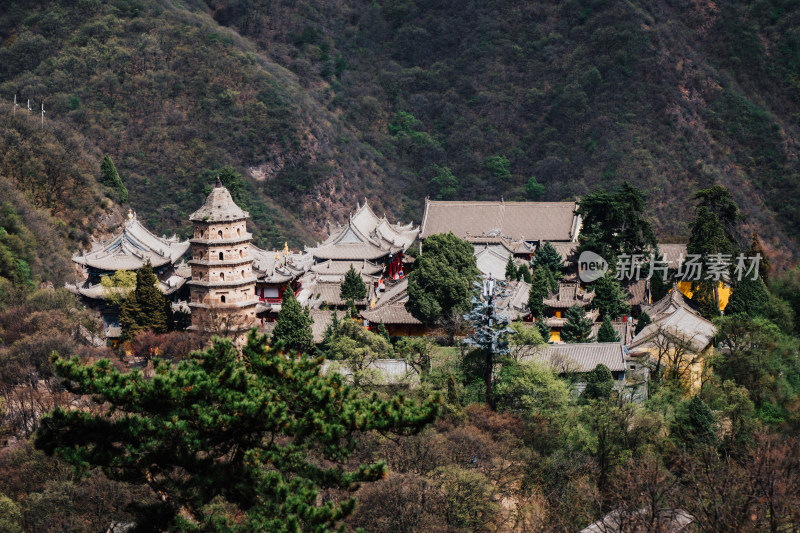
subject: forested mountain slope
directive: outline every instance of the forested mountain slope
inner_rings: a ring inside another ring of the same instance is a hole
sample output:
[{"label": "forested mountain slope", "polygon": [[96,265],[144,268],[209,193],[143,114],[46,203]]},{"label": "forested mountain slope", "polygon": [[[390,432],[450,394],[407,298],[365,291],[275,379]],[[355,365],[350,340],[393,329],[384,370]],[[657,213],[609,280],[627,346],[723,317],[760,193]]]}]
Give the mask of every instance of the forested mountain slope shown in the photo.
[{"label": "forested mountain slope", "polygon": [[45,101],[48,119],[80,133],[98,153],[112,155],[130,193],[130,203],[157,231],[186,230],[186,217],[200,202],[203,190],[219,167],[231,165],[246,177],[242,196],[253,215],[261,245],[312,240],[330,216],[343,216],[360,196],[405,220],[420,217],[424,197],[558,200],[577,197],[598,186],[613,188],[626,180],[648,192],[656,228],[663,238],[685,236],[692,191],[719,182],[731,189],[748,217],[748,229],[758,229],[773,250],[790,257],[798,248],[800,177],[797,158],[800,121],[800,8],[797,1],[703,2],[684,0],[637,3],[620,0],[567,2],[412,0],[184,0],[41,1],[9,5],[0,16],[0,96]]}]

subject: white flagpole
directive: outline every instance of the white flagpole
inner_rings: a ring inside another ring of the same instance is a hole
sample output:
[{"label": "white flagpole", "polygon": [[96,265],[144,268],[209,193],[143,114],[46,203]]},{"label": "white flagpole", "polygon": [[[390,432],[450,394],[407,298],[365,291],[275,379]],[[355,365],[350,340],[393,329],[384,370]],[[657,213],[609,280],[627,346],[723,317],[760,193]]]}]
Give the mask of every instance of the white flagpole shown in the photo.
[{"label": "white flagpole", "polygon": [[41,125],[43,128],[43,123],[45,111],[44,109],[43,102],[41,105]]},{"label": "white flagpole", "polygon": [[17,100],[17,96],[15,93],[14,98],[14,103],[13,114],[15,115],[17,107],[18,107]]},{"label": "white flagpole", "polygon": [[29,113],[32,110],[30,106],[30,101],[28,98],[27,103],[27,107]]}]

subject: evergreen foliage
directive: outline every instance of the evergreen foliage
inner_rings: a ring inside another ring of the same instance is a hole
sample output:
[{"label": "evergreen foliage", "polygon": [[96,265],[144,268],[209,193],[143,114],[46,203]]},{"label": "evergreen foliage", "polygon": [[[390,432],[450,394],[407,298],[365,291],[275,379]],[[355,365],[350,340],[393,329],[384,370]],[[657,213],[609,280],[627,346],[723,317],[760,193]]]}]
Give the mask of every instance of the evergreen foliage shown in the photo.
[{"label": "evergreen foliage", "polygon": [[509,255],[505,270],[505,279],[509,281],[513,281],[513,280],[517,279],[517,268],[514,262],[512,253]]},{"label": "evergreen foliage", "polygon": [[[733,255],[734,251],[730,242],[717,215],[707,207],[702,206],[697,209],[696,219],[690,224],[691,234],[687,249],[687,253],[691,255],[699,255],[704,263],[714,254],[720,254]],[[707,279],[704,271],[700,280],[691,280],[692,300],[698,307],[702,315],[709,318],[719,315],[718,281],[713,279]]]},{"label": "evergreen foliage", "polygon": [[479,272],[475,264],[475,258],[472,245],[450,233],[429,236],[424,242],[422,252],[416,260],[414,271],[409,274],[407,310],[416,318],[426,324],[431,325],[438,323],[442,319],[460,313],[468,309],[473,282],[478,276]]},{"label": "evergreen foliage", "polygon": [[780,406],[800,394],[800,356],[798,340],[782,333],[778,327],[764,318],[739,314],[719,317],[713,321],[717,329],[719,352],[713,363],[715,373],[721,380],[731,380],[748,389],[757,409],[761,409],[767,403]]},{"label": "evergreen foliage", "polygon": [[366,298],[367,294],[366,286],[360,274],[359,274],[352,265],[346,273],[340,289],[340,295],[343,300],[362,301]]},{"label": "evergreen foliage", "polygon": [[122,327],[123,339],[127,340],[131,339],[141,332],[149,330],[158,333],[165,333],[168,329],[168,323],[166,310],[167,300],[158,288],[158,280],[149,261],[136,272],[136,287],[128,296],[123,303],[120,310],[120,320]]},{"label": "evergreen foliage", "polygon": [[400,396],[385,399],[361,397],[338,374],[320,375],[321,359],[295,358],[266,347],[267,339],[252,331],[240,354],[229,340],[215,339],[212,347],[175,366],[157,361],[154,378],[146,380],[139,370],[120,374],[106,359],[88,367],[75,358],[68,360],[54,357],[58,373],[69,380],[76,392],[95,395],[107,406],[100,414],[58,408],[44,417],[35,445],[49,454],[55,454],[80,469],[100,466],[110,478],[133,483],[147,483],[164,496],[158,510],[147,509],[137,518],[138,526],[159,530],[166,528],[187,531],[340,531],[341,521],[355,509],[355,498],[320,501],[320,490],[331,488],[348,489],[359,483],[380,479],[388,469],[383,462],[344,466],[356,446],[358,434],[371,430],[413,434],[436,417],[438,397],[417,403]]},{"label": "evergreen foliage", "polygon": [[602,324],[598,331],[597,338],[597,342],[617,342],[620,340],[618,335],[613,327],[612,322],[607,315],[603,320]]},{"label": "evergreen foliage", "polygon": [[546,241],[543,245],[540,246],[532,260],[532,266],[534,267],[541,266],[548,269],[556,279],[561,279],[564,268],[564,263],[560,255],[550,242],[551,241]]},{"label": "evergreen foliage", "polygon": [[313,335],[311,327],[313,321],[310,316],[309,310],[300,305],[291,289],[287,288],[283,293],[280,311],[273,331],[272,342],[276,344],[280,343],[288,352],[298,354],[310,354],[314,348]]},{"label": "evergreen foliage", "polygon": [[598,254],[612,266],[616,264],[618,256],[622,254],[642,254],[646,256],[657,249],[657,241],[651,225],[645,214],[646,203],[642,192],[625,181],[618,190],[612,193],[601,190],[590,193],[581,200],[578,212],[582,217],[583,225],[579,237],[579,253],[589,250]]},{"label": "evergreen foliage", "polygon": [[613,376],[608,367],[602,364],[598,364],[595,368],[586,375],[586,387],[581,395],[582,401],[595,400],[604,400],[609,398],[613,389],[614,381]]},{"label": "evergreen foliage", "polygon": [[638,335],[646,326],[652,322],[651,318],[646,312],[642,311],[638,317],[636,326],[634,332],[635,335]]},{"label": "evergreen foliage", "polygon": [[693,199],[697,201],[697,209],[704,208],[713,213],[717,218],[730,245],[729,248],[734,250],[739,248],[738,241],[738,225],[744,218],[728,189],[720,185],[716,184],[709,188],[700,190],[693,195]]},{"label": "evergreen foliage", "polygon": [[567,343],[583,343],[592,342],[592,321],[586,315],[584,311],[580,306],[575,305],[566,310],[566,321],[561,331],[561,340]]},{"label": "evergreen foliage", "polygon": [[529,294],[528,305],[531,312],[535,318],[543,318],[546,309],[543,302],[551,292],[557,291],[557,284],[550,270],[541,266],[534,267],[533,277]]},{"label": "evergreen foliage", "polygon": [[725,310],[725,315],[730,315],[742,313],[752,316],[763,315],[766,311],[770,300],[770,296],[766,286],[759,276],[753,280],[751,276],[747,276],[736,282]]},{"label": "evergreen foliage", "polygon": [[525,184],[524,188],[526,194],[528,198],[532,200],[536,200],[540,198],[543,194],[545,190],[545,186],[538,182],[535,176],[531,176]]},{"label": "evergreen foliage", "polygon": [[592,308],[599,310],[602,317],[608,317],[613,319],[630,313],[631,308],[627,301],[626,291],[624,291],[617,280],[608,272],[604,277],[598,279],[593,285],[595,295],[592,301]]},{"label": "evergreen foliage", "polygon": [[439,166],[434,164],[433,169],[434,175],[430,183],[432,189],[436,191],[436,200],[450,200],[454,199],[458,192],[458,180],[447,166]]},{"label": "evergreen foliage", "polygon": [[671,436],[677,443],[690,449],[701,446],[715,444],[717,440],[716,434],[717,420],[708,405],[698,396],[695,396],[689,400],[681,403],[676,410],[675,418],[671,426]]},{"label": "evergreen foliage", "polygon": [[523,264],[519,266],[517,273],[517,280],[521,280],[529,284],[532,282],[532,278],[530,270],[526,264]]},{"label": "evergreen foliage", "polygon": [[128,192],[124,185],[110,156],[105,155],[101,164],[101,171],[102,175],[101,182],[105,185],[112,188],[117,192],[120,203],[124,203],[127,202]]}]

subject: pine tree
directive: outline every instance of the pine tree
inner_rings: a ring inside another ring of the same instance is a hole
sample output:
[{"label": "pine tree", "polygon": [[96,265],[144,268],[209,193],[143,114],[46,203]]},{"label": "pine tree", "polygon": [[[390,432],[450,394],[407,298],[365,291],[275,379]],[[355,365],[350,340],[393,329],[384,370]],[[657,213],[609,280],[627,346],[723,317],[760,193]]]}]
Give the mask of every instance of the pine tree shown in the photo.
[{"label": "pine tree", "polygon": [[564,263],[560,255],[550,242],[546,241],[536,252],[532,261],[533,267],[542,266],[551,271],[556,279],[561,278],[564,267]]},{"label": "pine tree", "polygon": [[351,266],[345,275],[343,283],[341,284],[340,295],[343,300],[363,301],[367,295],[366,286],[359,273]]},{"label": "pine tree", "polygon": [[651,317],[647,313],[643,311],[638,317],[636,326],[634,331],[634,335],[638,335],[644,328],[652,322]]},{"label": "pine tree", "polygon": [[115,189],[117,192],[119,197],[120,203],[126,203],[128,196],[128,192],[124,185],[110,156],[105,155],[101,164],[101,170],[102,176],[101,180],[103,184]]},{"label": "pine tree", "polygon": [[151,330],[156,333],[166,333],[168,329],[168,323],[165,303],[166,299],[158,287],[158,280],[149,261],[136,272],[136,287],[121,306],[120,317],[123,330],[123,338],[127,340],[136,336],[141,331]]},{"label": "pine tree", "polygon": [[213,346],[175,365],[162,361],[156,363],[154,378],[146,379],[139,370],[121,373],[107,360],[84,366],[77,357],[70,360],[55,358],[56,372],[65,378],[75,392],[99,398],[95,411],[58,408],[44,417],[35,439],[36,447],[59,457],[83,471],[98,467],[113,480],[148,485],[161,496],[155,505],[139,509],[135,521],[139,530],[314,532],[340,531],[341,522],[355,509],[355,498],[333,501],[321,497],[321,490],[350,491],[360,483],[378,480],[388,471],[383,461],[355,466],[346,462],[358,444],[357,434],[373,431],[404,434],[415,433],[436,418],[439,397],[416,402],[400,396],[382,399],[377,395],[361,396],[337,373],[321,374],[322,359],[296,358],[267,347],[267,338],[252,331],[240,353],[229,340],[215,339]]},{"label": "pine tree", "polygon": [[699,396],[694,396],[691,400],[685,401],[677,407],[674,420],[670,429],[671,437],[678,443],[690,449],[698,446],[715,444],[717,440],[716,435],[717,420],[710,408]]},{"label": "pine tree", "polygon": [[382,321],[378,324],[376,333],[381,336],[385,338],[388,341],[390,341],[390,336],[387,330],[383,321]]},{"label": "pine tree", "polygon": [[303,308],[295,297],[292,289],[288,288],[283,293],[281,307],[273,333],[273,343],[282,343],[285,349],[292,353],[299,353],[310,354],[314,346],[313,335],[311,327],[312,321],[308,308]]},{"label": "pine tree", "polygon": [[574,305],[567,310],[566,315],[566,321],[561,332],[561,338],[564,342],[571,343],[583,343],[592,342],[592,321],[586,317],[584,310],[580,306]]},{"label": "pine tree", "polygon": [[601,326],[598,331],[597,338],[597,342],[619,342],[619,337],[612,325],[611,321],[607,315],[603,321]]},{"label": "pine tree", "polygon": [[513,260],[513,255],[509,254],[509,255],[505,270],[505,279],[511,281],[517,279],[517,269],[515,264]]},{"label": "pine tree", "polygon": [[725,310],[725,315],[731,315],[743,313],[752,317],[763,315],[766,307],[770,299],[769,293],[764,283],[760,278],[752,279],[750,275],[736,282]]},{"label": "pine tree", "polygon": [[529,284],[532,282],[531,270],[524,264],[519,266],[517,278],[519,280],[520,278],[525,282]]},{"label": "pine tree", "polygon": [[587,374],[586,379],[586,387],[581,395],[581,400],[586,401],[596,399],[605,399],[609,398],[613,389],[614,381],[613,376],[608,368],[602,364],[598,364],[592,371]]},{"label": "pine tree", "polygon": [[[687,249],[688,254],[701,256],[705,260],[713,254],[720,254],[733,255],[734,249],[726,234],[720,221],[716,214],[706,207],[702,206],[698,208],[695,220],[690,224],[691,234]],[[700,280],[691,280],[692,300],[698,307],[702,315],[707,318],[712,318],[719,315],[719,308],[718,281],[713,279],[705,279],[705,272]]]},{"label": "pine tree", "polygon": [[595,296],[592,301],[592,308],[598,309],[602,317],[616,318],[630,313],[630,306],[627,301],[626,293],[622,288],[617,280],[608,273],[604,276],[593,283]]},{"label": "pine tree", "polygon": [[544,316],[545,306],[543,302],[551,291],[553,283],[551,272],[547,269],[540,266],[535,268],[531,284],[531,288],[529,293],[528,304],[529,309],[535,318],[541,318]]}]

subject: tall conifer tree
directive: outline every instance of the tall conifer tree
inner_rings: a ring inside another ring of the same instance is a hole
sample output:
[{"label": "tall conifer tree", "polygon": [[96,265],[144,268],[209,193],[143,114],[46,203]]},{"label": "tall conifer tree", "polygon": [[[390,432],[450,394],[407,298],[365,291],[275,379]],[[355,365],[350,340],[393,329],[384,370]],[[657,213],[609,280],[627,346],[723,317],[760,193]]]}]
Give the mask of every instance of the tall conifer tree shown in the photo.
[{"label": "tall conifer tree", "polygon": [[564,342],[571,343],[583,343],[592,342],[592,321],[586,315],[583,309],[576,305],[569,308],[566,313],[566,321],[561,332],[561,338]]},{"label": "tall conifer tree", "polygon": [[310,354],[314,346],[312,327],[312,320],[308,309],[302,307],[295,297],[290,287],[283,291],[281,308],[273,332],[273,342],[279,342],[283,343],[284,348],[293,353],[299,353]]}]

